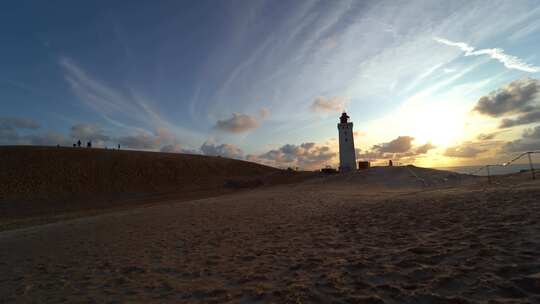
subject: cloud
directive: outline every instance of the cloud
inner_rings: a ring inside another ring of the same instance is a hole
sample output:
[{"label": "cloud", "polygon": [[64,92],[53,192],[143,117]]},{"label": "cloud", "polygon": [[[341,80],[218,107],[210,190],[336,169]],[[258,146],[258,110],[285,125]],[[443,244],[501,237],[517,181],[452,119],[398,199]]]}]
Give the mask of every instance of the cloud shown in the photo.
[{"label": "cloud", "polygon": [[[168,140],[170,143],[164,145],[160,148],[160,152],[171,153],[176,153],[195,154],[201,154],[200,150],[189,149],[183,148],[183,146],[175,139],[173,140]],[[163,141],[167,142],[167,138],[162,138],[162,142]]]},{"label": "cloud", "polygon": [[540,150],[540,140],[532,140],[516,139],[518,140],[511,141],[504,145],[502,150],[505,152],[521,152],[536,151]]},{"label": "cloud", "polygon": [[220,156],[230,158],[242,159],[244,154],[241,149],[231,144],[223,144],[217,145],[209,141],[205,141],[200,148],[201,152],[205,155],[214,156]]},{"label": "cloud", "polygon": [[503,146],[502,150],[505,152],[524,152],[531,151],[540,150],[540,125],[533,128],[526,129],[523,133],[521,138],[507,143]]},{"label": "cloud", "polygon": [[165,144],[175,144],[173,145],[179,144],[179,142],[175,134],[174,134],[169,130],[165,128],[157,128],[154,133],[159,139],[160,143]]},{"label": "cloud", "polygon": [[[434,35],[445,37],[460,37],[468,41],[489,41],[501,37],[501,33],[510,33],[539,17],[532,2],[470,2],[448,1],[443,5],[430,5],[423,1],[415,1],[403,6],[396,2],[385,4],[379,1],[369,2],[368,6],[355,2],[332,2],[321,10],[318,1],[299,2],[297,9],[293,10],[277,23],[272,23],[271,35],[261,36],[260,43],[253,44],[253,37],[259,37],[259,33],[269,30],[265,15],[257,15],[265,10],[251,9],[260,21],[257,25],[244,19],[226,30],[224,44],[219,45],[221,51],[210,55],[202,67],[196,90],[192,95],[189,106],[193,117],[205,118],[210,108],[213,113],[223,113],[231,108],[231,102],[241,105],[252,104],[253,100],[265,98],[272,110],[272,115],[280,118],[289,113],[306,114],[295,107],[302,104],[308,109],[315,98],[305,99],[305,88],[315,88],[317,95],[335,96],[345,93],[364,105],[357,107],[372,113],[373,108],[392,107],[388,96],[389,86],[394,88],[393,96],[405,96],[403,89],[416,77],[431,66],[442,63],[441,70],[448,64],[461,72],[463,67],[453,61],[462,54],[456,49],[442,46],[432,40]],[[446,76],[436,72],[417,84],[422,87]],[[320,47],[330,39],[340,47],[332,48]],[[239,49],[247,52],[244,56],[223,56],[223,54],[238,54]],[[289,130],[297,120],[285,123]],[[261,2],[255,1],[253,6],[258,6]],[[418,12],[422,12],[422,18],[418,18]],[[527,14],[531,20],[524,20]]]},{"label": "cloud", "polygon": [[190,150],[180,149],[180,144],[175,135],[165,128],[158,128],[153,132],[139,131],[135,134],[116,137],[112,137],[106,134],[102,127],[96,124],[82,123],[77,123],[71,126],[69,130],[69,136],[56,132],[47,131],[38,133],[20,132],[20,130],[33,130],[39,128],[39,124],[29,119],[23,118],[0,118],[0,144],[23,145],[56,145],[71,146],[73,142],[79,139],[84,142],[88,141],[92,141],[93,146],[106,146],[106,143],[119,144],[124,148],[133,149],[152,150],[156,151],[161,150],[174,152],[191,153],[196,153],[196,151]]},{"label": "cloud", "polygon": [[540,150],[540,141],[526,141],[522,139],[517,139],[519,140],[515,140],[508,143],[503,146],[503,151],[506,152],[521,152],[536,151]]},{"label": "cloud", "polygon": [[248,160],[257,162],[272,166],[283,167],[299,167],[303,169],[312,170],[320,169],[326,165],[331,164],[335,158],[337,154],[330,146],[318,144],[311,142],[298,145],[290,144],[286,144],[277,149],[266,152],[259,155],[249,155],[245,158]]},{"label": "cloud", "polygon": [[538,127],[537,125],[534,129],[530,128],[525,130],[523,134],[523,138],[528,139],[540,140],[540,124]]},{"label": "cloud", "polygon": [[4,130],[0,129],[0,144],[5,145],[38,145],[42,146],[45,145],[56,146],[54,145],[70,146],[71,142],[62,134],[50,131],[45,132],[36,134],[29,134],[23,135],[19,134],[16,130]]},{"label": "cloud", "polygon": [[378,144],[373,146],[368,150],[363,151],[357,148],[357,156],[359,159],[374,160],[388,159],[403,160],[414,162],[415,158],[424,154],[426,154],[431,150],[436,148],[436,146],[429,142],[419,146],[413,146],[414,137],[408,136],[399,136],[390,142]]},{"label": "cloud", "polygon": [[356,152],[357,160],[368,160],[372,161],[386,158],[384,154],[376,150],[366,150],[356,149]]},{"label": "cloud", "polygon": [[100,142],[103,144],[104,142],[109,141],[110,137],[106,135],[101,127],[95,124],[78,123],[72,126],[70,132],[70,137],[73,139],[78,140]]},{"label": "cloud", "polygon": [[310,109],[315,112],[328,113],[339,113],[343,111],[346,105],[346,101],[344,97],[337,96],[328,98],[320,96],[316,98],[311,105]]},{"label": "cloud", "polygon": [[255,117],[245,114],[237,113],[233,113],[231,118],[224,120],[218,120],[215,126],[216,129],[232,133],[241,133],[249,131],[255,129],[259,126],[259,123]]},{"label": "cloud", "polygon": [[171,153],[183,153],[184,151],[181,146],[180,144],[169,144],[161,147],[160,152]]},{"label": "cloud", "polygon": [[499,48],[485,49],[481,49],[475,50],[475,48],[463,42],[454,42],[443,38],[435,37],[434,40],[442,44],[459,48],[460,49],[465,52],[465,56],[475,56],[486,55],[502,63],[506,68],[511,69],[515,69],[531,73],[540,72],[540,67],[530,65],[524,62],[516,56],[505,54],[504,50]]},{"label": "cloud", "polygon": [[117,141],[120,145],[126,148],[133,149],[152,150],[156,151],[171,152],[182,152],[187,150],[180,149],[180,143],[176,136],[167,129],[165,128],[159,128],[152,132],[140,131],[132,135],[123,136],[112,139]]},{"label": "cloud", "polygon": [[499,131],[497,132],[485,133],[481,133],[477,135],[476,139],[482,141],[486,141],[495,139],[498,135],[506,131]]},{"label": "cloud", "polygon": [[0,117],[0,144],[13,145],[68,145],[70,144],[64,135],[54,132],[48,131],[36,134],[21,134],[20,131],[34,131],[40,128],[40,125],[32,119],[17,117]]},{"label": "cloud", "polygon": [[72,143],[62,134],[50,131],[44,133],[22,136],[20,139],[19,144],[38,145],[44,146],[49,145],[53,145],[70,146]]},{"label": "cloud", "polygon": [[480,147],[478,147],[478,144],[473,142],[465,142],[461,144],[456,146],[450,147],[448,147],[445,151],[443,155],[445,156],[459,158],[471,158],[475,157],[480,154],[487,151],[487,150]]},{"label": "cloud", "polygon": [[359,137],[366,136],[367,134],[366,132],[362,131],[354,131],[353,134],[354,138]]},{"label": "cloud", "polygon": [[529,112],[535,109],[538,98],[537,94],[540,90],[540,81],[529,78],[522,79],[516,80],[503,87],[491,92],[487,95],[480,98],[477,103],[474,109],[476,111],[483,114],[494,117],[499,117],[510,114]]},{"label": "cloud", "polygon": [[6,145],[7,144],[17,144],[18,138],[19,140],[19,135],[17,131],[13,129],[6,129],[0,128],[0,144]]},{"label": "cloud", "polygon": [[399,136],[399,137],[389,142],[374,146],[373,150],[376,150],[381,153],[402,153],[406,152],[410,150],[412,146],[412,142],[414,139],[414,137],[408,136]]},{"label": "cloud", "polygon": [[72,60],[63,56],[59,62],[60,66],[64,69],[64,77],[70,86],[73,92],[89,107],[109,120],[111,115],[122,113],[135,116],[138,116],[140,108],[135,101],[124,94],[100,82],[92,77]]},{"label": "cloud", "polygon": [[175,153],[194,154],[201,154],[201,151],[199,150],[187,149],[181,148],[183,147],[179,144],[170,144],[168,145],[163,145],[165,146],[161,147],[160,152],[169,153]]},{"label": "cloud", "polygon": [[429,152],[429,150],[435,149],[436,147],[436,146],[429,142],[425,144],[417,147],[415,148],[414,153],[417,155],[421,154],[425,154]]},{"label": "cloud", "polygon": [[524,125],[540,121],[540,80],[529,78],[525,78],[516,80],[503,87],[491,92],[487,95],[480,98],[473,109],[479,113],[493,117],[503,117],[498,128],[508,128],[520,125]]},{"label": "cloud", "polygon": [[141,132],[140,134],[124,136],[116,138],[117,142],[123,147],[131,149],[135,149],[154,150],[158,149],[160,145],[160,137],[152,134],[146,133]]},{"label": "cloud", "polygon": [[0,117],[0,130],[13,129],[36,129],[41,128],[39,124],[33,120],[27,118],[13,117]]},{"label": "cloud", "polygon": [[540,111],[534,111],[536,112],[532,112],[521,115],[514,119],[512,119],[506,118],[502,120],[499,126],[499,128],[507,128],[520,125],[524,125],[534,123],[540,121]]},{"label": "cloud", "polygon": [[196,131],[188,130],[170,122],[157,111],[154,106],[156,102],[148,99],[131,87],[116,88],[96,78],[88,73],[72,59],[63,56],[58,62],[64,73],[64,79],[69,85],[71,90],[83,104],[94,111],[118,129],[133,133],[143,133],[148,132],[147,129],[154,130],[161,128],[166,128],[181,136],[184,140],[192,142],[198,142],[198,134]]}]

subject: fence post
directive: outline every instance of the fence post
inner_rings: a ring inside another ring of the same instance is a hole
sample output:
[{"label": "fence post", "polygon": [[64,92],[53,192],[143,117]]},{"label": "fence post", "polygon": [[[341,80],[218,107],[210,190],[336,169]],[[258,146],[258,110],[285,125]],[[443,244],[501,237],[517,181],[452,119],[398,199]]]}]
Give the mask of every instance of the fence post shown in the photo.
[{"label": "fence post", "polygon": [[528,157],[529,163],[532,176],[532,178],[534,181],[536,177],[535,176],[535,169],[534,169],[531,157],[531,152],[529,152],[527,153]]},{"label": "fence post", "polygon": [[488,182],[490,185],[491,183],[490,168],[489,169],[490,165],[486,165],[487,172]]}]

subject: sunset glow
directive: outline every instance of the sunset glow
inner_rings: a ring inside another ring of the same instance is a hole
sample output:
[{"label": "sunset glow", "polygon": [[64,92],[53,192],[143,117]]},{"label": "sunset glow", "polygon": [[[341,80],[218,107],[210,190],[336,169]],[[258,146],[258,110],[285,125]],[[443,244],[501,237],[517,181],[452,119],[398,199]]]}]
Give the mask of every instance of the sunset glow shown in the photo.
[{"label": "sunset glow", "polygon": [[[3,69],[0,73],[2,92],[2,112],[0,118],[0,145],[71,145],[78,139],[93,141],[95,147],[115,147],[119,144],[127,149],[217,155],[253,161],[279,167],[293,166],[308,169],[318,169],[326,165],[337,166],[336,124],[341,111],[346,110],[355,124],[357,159],[388,160],[431,166],[458,165],[509,158],[525,149],[540,148],[540,139],[522,135],[535,133],[539,121],[540,62],[535,52],[540,35],[540,11],[536,2],[474,1],[465,3],[412,1],[405,6],[389,1],[302,1],[291,3],[252,1],[238,3],[204,2],[189,6],[174,2],[153,6],[135,5],[127,13],[122,7],[109,4],[66,5],[60,9],[38,3],[30,9],[15,6],[3,19],[10,23],[32,19],[20,27],[5,26],[3,35],[11,42],[0,51]],[[141,28],[138,15],[145,13],[146,24]],[[303,143],[318,149],[299,151]]]}]

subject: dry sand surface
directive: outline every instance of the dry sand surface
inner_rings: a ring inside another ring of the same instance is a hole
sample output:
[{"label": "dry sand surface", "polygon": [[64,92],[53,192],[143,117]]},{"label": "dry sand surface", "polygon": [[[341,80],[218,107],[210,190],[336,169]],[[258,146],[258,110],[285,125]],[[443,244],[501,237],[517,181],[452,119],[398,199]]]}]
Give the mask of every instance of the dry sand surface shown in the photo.
[{"label": "dry sand surface", "polygon": [[359,182],[370,177],[347,176],[272,187],[186,202],[172,202],[21,229],[0,232],[0,298],[4,302],[82,302],[117,303],[121,302],[282,303],[540,303],[540,183],[516,181],[509,186],[503,183],[489,187],[473,183],[454,188],[394,187],[382,184],[375,186]]}]

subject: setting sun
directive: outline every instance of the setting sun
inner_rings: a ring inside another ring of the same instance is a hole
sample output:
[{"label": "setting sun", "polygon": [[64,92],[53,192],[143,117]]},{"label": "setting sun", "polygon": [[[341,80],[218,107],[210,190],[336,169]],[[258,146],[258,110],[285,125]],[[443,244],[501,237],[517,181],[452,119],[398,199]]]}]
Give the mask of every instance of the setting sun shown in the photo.
[{"label": "setting sun", "polygon": [[404,129],[404,134],[410,134],[415,137],[416,141],[421,143],[430,142],[439,147],[448,147],[458,142],[463,139],[465,126],[465,117],[462,110],[447,103],[435,103],[412,108],[403,114],[405,122],[403,123]]}]

